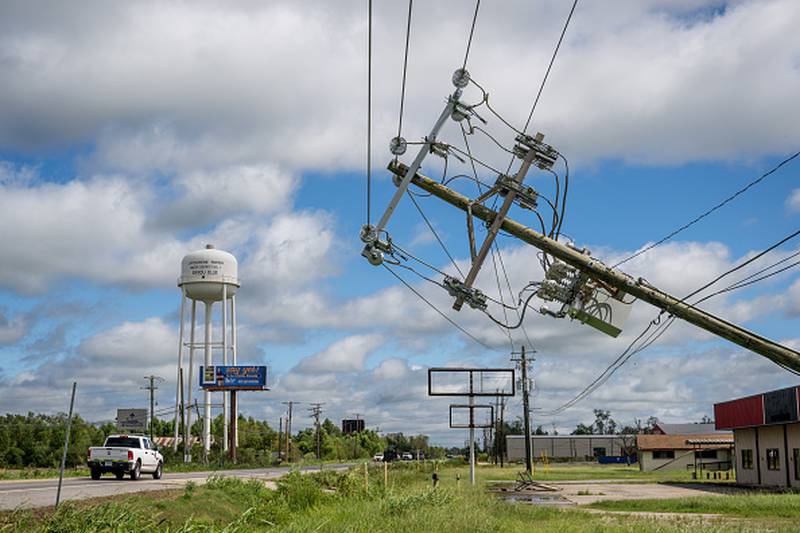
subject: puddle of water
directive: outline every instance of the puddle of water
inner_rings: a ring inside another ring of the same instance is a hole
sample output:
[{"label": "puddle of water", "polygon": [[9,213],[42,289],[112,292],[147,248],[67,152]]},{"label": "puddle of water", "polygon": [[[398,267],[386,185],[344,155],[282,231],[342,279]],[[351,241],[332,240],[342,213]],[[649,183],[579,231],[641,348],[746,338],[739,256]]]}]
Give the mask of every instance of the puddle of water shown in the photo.
[{"label": "puddle of water", "polygon": [[516,503],[523,503],[539,505],[573,505],[574,503],[559,495],[543,494],[536,494],[532,495],[514,495],[504,496],[504,499],[509,502]]}]

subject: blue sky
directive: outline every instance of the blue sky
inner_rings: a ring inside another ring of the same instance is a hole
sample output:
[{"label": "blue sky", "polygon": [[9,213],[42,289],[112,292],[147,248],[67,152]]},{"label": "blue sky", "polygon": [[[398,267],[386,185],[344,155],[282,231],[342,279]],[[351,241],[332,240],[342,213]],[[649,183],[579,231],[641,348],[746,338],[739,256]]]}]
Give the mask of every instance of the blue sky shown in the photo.
[{"label": "blue sky", "polygon": [[[326,401],[325,414],[335,420],[357,411],[383,431],[426,432],[442,443],[461,442],[463,432],[446,430],[447,402],[425,397],[425,368],[434,365],[508,366],[509,340],[484,316],[469,309],[450,315],[493,350],[486,349],[457,332],[384,271],[363,261],[358,232],[365,219],[366,26],[364,2],[310,3],[275,2],[260,4],[146,3],[117,6],[89,2],[79,15],[53,2],[46,10],[10,3],[0,8],[0,221],[6,253],[0,263],[0,412],[60,411],[72,380],[78,380],[78,412],[92,420],[111,420],[116,408],[143,405],[142,376],[153,373],[166,377],[158,401],[166,410],[174,399],[180,257],[211,242],[234,253],[240,260],[240,361],[271,365],[273,390],[244,399],[242,410],[276,424],[285,400]],[[730,2],[630,0],[609,11],[597,2],[580,3],[531,125],[570,160],[570,193],[562,232],[608,262],[626,256],[708,209],[798,149],[800,73],[799,7],[792,1]],[[655,415],[669,422],[697,421],[719,401],[797,382],[769,361],[683,324],[675,327],[646,352],[638,355],[591,397],[557,417],[535,420],[564,431],[591,419],[591,408],[606,408],[622,423]],[[800,164],[796,159],[730,204],[667,243],[626,264],[625,270],[679,297],[798,228],[800,221]],[[489,92],[492,104],[512,124],[522,125],[567,12],[562,1],[482,3],[468,69]],[[657,311],[638,301],[621,338],[611,339],[576,323],[530,314],[525,326],[537,351],[535,404],[551,410],[581,391],[638,333]],[[417,141],[427,132],[452,88],[449,76],[461,63],[472,11],[455,2],[415,2],[403,135]],[[381,213],[394,189],[385,170],[389,139],[396,134],[405,6],[376,2],[374,56],[373,219]],[[798,347],[799,280],[793,270],[754,287],[709,301],[704,307],[759,333]],[[448,272],[450,264],[406,198],[388,226],[393,239]],[[434,199],[419,202],[463,269],[468,260],[464,214]],[[514,290],[542,277],[533,249],[503,236],[499,241]],[[476,134],[474,154],[504,169],[509,157]],[[417,279],[406,278],[442,309],[450,309],[445,291]],[[552,179],[533,172],[527,182],[543,194],[552,194]],[[514,135],[494,119],[485,126],[509,147]],[[792,241],[753,267],[762,267],[799,249]],[[477,285],[496,296],[492,270],[487,267]],[[422,171],[439,178],[443,160],[428,157]],[[440,138],[459,146],[458,127],[450,121]],[[511,216],[533,226],[531,214],[515,209]],[[450,157],[449,175],[469,169]],[[465,183],[455,183],[460,192],[475,194]]]}]

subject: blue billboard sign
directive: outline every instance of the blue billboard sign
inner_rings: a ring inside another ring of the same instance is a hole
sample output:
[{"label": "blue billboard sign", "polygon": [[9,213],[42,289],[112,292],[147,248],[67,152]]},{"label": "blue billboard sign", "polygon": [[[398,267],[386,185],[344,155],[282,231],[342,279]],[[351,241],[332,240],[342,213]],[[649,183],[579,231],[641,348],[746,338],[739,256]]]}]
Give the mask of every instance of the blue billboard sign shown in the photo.
[{"label": "blue billboard sign", "polygon": [[266,390],[267,376],[267,366],[239,365],[215,365],[213,366],[200,366],[200,385],[203,389],[210,390]]}]

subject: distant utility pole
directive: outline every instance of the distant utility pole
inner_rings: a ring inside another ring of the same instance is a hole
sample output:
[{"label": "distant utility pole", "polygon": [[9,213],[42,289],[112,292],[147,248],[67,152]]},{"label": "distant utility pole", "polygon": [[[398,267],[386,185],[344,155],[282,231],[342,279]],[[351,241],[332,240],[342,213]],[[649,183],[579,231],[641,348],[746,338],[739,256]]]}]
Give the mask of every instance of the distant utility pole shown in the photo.
[{"label": "distant utility pole", "polygon": [[319,419],[321,412],[321,407],[326,403],[311,403],[311,408],[308,410],[312,412],[310,416],[315,419],[316,435],[316,454],[317,460],[321,460],[321,438],[320,423]]},{"label": "distant utility pole", "polygon": [[61,491],[63,478],[63,474],[65,467],[66,457],[68,449],[72,419],[75,395],[77,382],[73,382],[68,419],[65,434],[65,441],[60,465],[59,478],[55,506],[57,510],[60,502]]},{"label": "distant utility pole", "polygon": [[504,412],[505,408],[506,400],[504,396],[501,396],[500,401],[500,424],[497,437],[499,440],[499,450],[500,464],[501,468],[504,466],[505,444]]},{"label": "distant utility pole", "polygon": [[148,390],[150,395],[150,438],[152,442],[154,435],[154,392],[159,388],[154,384],[163,382],[164,378],[154,375],[150,375],[143,378],[149,381],[149,385],[140,388],[143,390]]},{"label": "distant utility pole", "polygon": [[280,460],[283,456],[284,439],[283,426],[283,415],[279,419],[279,423],[278,446],[278,456]]},{"label": "distant utility pole", "polygon": [[[529,359],[526,356],[526,347],[522,346],[519,358],[512,358],[512,360],[518,363],[521,368],[521,372],[523,399],[523,420],[525,436],[525,449],[526,469],[528,474],[532,476],[532,462],[533,458],[530,419],[529,391],[528,370],[528,364],[533,361],[533,358]],[[533,353],[537,352],[533,349]]]},{"label": "distant utility pole", "polygon": [[291,427],[292,421],[293,405],[301,403],[297,401],[289,401],[281,403],[288,406],[288,414],[286,426],[286,445],[287,461],[291,461]]}]

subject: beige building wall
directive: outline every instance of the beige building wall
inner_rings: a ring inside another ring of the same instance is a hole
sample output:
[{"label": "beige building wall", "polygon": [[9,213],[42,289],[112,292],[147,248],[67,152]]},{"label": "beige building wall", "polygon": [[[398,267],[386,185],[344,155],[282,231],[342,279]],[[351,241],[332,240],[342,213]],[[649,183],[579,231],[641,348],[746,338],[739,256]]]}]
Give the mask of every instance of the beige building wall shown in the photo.
[{"label": "beige building wall", "polygon": [[[758,477],[756,447],[756,429],[752,428],[746,429],[738,429],[734,431],[735,449],[735,466],[737,482],[743,484],[754,485],[758,484]],[[742,455],[743,450],[752,450],[753,463],[752,468],[748,469],[743,468]]]},{"label": "beige building wall", "polygon": [[[798,469],[799,464],[795,457],[795,453],[800,457],[800,423],[787,425],[787,439],[789,451],[789,462],[790,480],[792,488],[800,488],[800,469]],[[797,449],[797,453],[793,451]]]},{"label": "beige building wall", "polygon": [[[786,486],[786,454],[784,448],[783,425],[777,425],[775,426],[765,426],[757,428],[758,432],[759,456],[759,462],[761,474],[761,484],[767,486]],[[767,465],[767,449],[777,449],[779,455],[778,470],[768,470]]]}]

